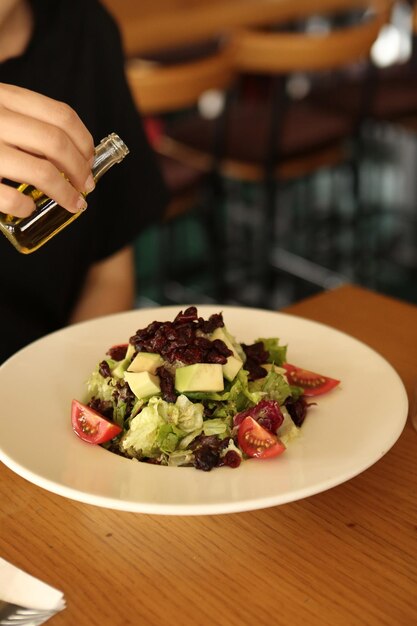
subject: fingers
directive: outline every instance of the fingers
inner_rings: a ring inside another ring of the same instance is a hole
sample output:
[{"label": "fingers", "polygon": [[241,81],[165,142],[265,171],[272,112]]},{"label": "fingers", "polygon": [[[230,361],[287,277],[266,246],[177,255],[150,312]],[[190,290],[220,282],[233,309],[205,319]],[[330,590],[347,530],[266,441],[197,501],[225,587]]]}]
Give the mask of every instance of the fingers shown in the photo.
[{"label": "fingers", "polygon": [[[0,178],[7,178],[13,181],[28,183],[38,188],[70,212],[76,212],[86,207],[85,199],[80,193],[91,192],[95,185],[90,171],[94,154],[94,146],[92,137],[74,110],[67,105],[37,93],[17,87],[0,83]],[[33,208],[33,202],[23,196],[19,202],[15,194],[2,184],[0,188],[0,211],[17,216],[27,215]]]},{"label": "fingers", "polygon": [[32,91],[11,85],[0,83],[0,102],[5,108],[55,126],[65,132],[86,160],[90,161],[93,155],[94,147],[93,138],[84,125],[74,110],[64,103],[52,99]]},{"label": "fingers", "polygon": [[[28,182],[44,192],[48,196],[52,198],[60,205],[71,212],[77,212],[87,207],[86,202],[84,198],[60,173],[52,163],[47,160],[24,152],[4,144],[0,144],[0,154],[1,172],[2,176],[11,180],[22,180]],[[11,210],[2,211],[14,215]]]},{"label": "fingers", "polygon": [[30,197],[26,196],[10,186],[0,183],[0,212],[18,217],[25,217],[31,214],[35,207],[34,201]]},{"label": "fingers", "polygon": [[74,187],[83,192],[91,192],[94,187],[94,182],[92,178],[90,165],[66,133],[59,128],[51,124],[37,120],[4,108],[0,106],[0,137],[2,141],[9,145],[49,160],[60,172],[64,172],[67,177]]}]

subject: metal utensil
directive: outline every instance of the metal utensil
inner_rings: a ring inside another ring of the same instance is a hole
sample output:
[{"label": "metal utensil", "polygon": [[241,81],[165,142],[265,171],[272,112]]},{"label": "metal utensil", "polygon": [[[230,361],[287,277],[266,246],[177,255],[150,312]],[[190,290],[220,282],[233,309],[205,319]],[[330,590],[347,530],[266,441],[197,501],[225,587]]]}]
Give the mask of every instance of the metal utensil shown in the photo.
[{"label": "metal utensil", "polygon": [[14,604],[6,602],[0,600],[0,626],[39,626],[56,613],[54,610],[41,610],[28,608]]}]

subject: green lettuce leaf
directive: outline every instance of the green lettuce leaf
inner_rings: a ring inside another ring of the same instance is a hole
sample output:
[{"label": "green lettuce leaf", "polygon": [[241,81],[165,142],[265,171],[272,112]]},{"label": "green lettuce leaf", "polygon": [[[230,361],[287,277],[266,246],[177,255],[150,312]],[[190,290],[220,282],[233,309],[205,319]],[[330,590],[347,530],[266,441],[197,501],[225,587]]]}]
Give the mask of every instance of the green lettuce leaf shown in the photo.
[{"label": "green lettuce leaf", "polygon": [[99,372],[97,368],[90,376],[87,382],[88,399],[91,399],[93,396],[105,401],[109,401],[113,403],[113,394],[115,390],[116,381],[110,377],[104,378]]},{"label": "green lettuce leaf", "polygon": [[279,438],[284,444],[286,446],[293,440],[300,435],[300,430],[294,423],[285,407],[281,407],[281,410],[284,417],[284,420],[279,429],[277,434]]},{"label": "green lettuce leaf", "polygon": [[113,421],[121,427],[123,428],[124,422],[126,415],[127,406],[125,402],[123,401],[118,401],[118,403],[113,406]]},{"label": "green lettuce leaf", "polygon": [[166,423],[159,413],[152,400],[159,400],[159,398],[151,398],[149,404],[142,409],[131,421],[129,430],[122,436],[120,443],[120,448],[134,457],[138,452],[141,456],[148,457],[154,457],[158,455],[157,442],[160,427]]},{"label": "green lettuce leaf", "polygon": [[177,447],[180,437],[174,426],[170,424],[163,424],[159,427],[156,442],[156,447],[160,449],[162,452],[167,453],[173,452]]},{"label": "green lettuce leaf", "polygon": [[194,460],[194,456],[192,452],[188,450],[180,450],[172,452],[170,455],[169,453],[167,464],[170,466],[177,466],[188,465],[192,464],[193,460]]},{"label": "green lettuce leaf", "polygon": [[273,363],[280,366],[286,361],[287,346],[279,346],[279,338],[258,338],[254,343],[258,342],[262,342],[269,353],[268,363]]},{"label": "green lettuce leaf", "polygon": [[249,383],[249,388],[253,394],[258,393],[263,397],[267,396],[270,400],[276,400],[281,406],[288,397],[292,395],[291,387],[283,376],[272,369],[268,373],[266,377]]},{"label": "green lettuce leaf", "polygon": [[120,445],[122,450],[133,456],[139,455],[154,458],[159,456],[161,452],[170,453],[176,450],[183,438],[187,437],[189,442],[203,431],[203,405],[199,403],[193,403],[181,394],[174,403],[170,403],[157,396],[151,397],[148,403],[130,422],[130,428],[121,439]]},{"label": "green lettuce leaf", "polygon": [[186,433],[190,433],[202,429],[203,425],[203,420],[204,406],[200,403],[193,403],[184,395],[180,395],[177,399],[175,405],[178,410],[178,419],[177,424],[180,429]]},{"label": "green lettuce leaf", "polygon": [[205,435],[218,435],[222,439],[230,435],[230,429],[226,419],[218,418],[212,418],[204,421],[203,426],[203,431]]}]

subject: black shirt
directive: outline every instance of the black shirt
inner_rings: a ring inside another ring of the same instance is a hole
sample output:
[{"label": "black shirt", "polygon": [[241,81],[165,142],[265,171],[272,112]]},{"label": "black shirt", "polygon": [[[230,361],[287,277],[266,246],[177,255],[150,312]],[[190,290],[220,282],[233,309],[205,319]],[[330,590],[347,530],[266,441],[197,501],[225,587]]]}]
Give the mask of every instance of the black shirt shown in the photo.
[{"label": "black shirt", "polygon": [[19,254],[5,237],[0,235],[1,293],[0,306],[1,337],[0,344],[0,362],[21,347],[47,333],[65,325],[79,294],[83,279],[91,264],[107,257],[132,242],[139,232],[160,218],[166,203],[166,192],[155,157],[146,139],[141,122],[132,100],[125,80],[120,36],[114,22],[104,8],[94,0],[32,0],[35,23],[31,41],[23,55],[0,64],[0,81],[24,87],[64,102],[73,107],[93,136],[95,144],[112,132],[116,132],[129,147],[130,153],[121,164],[115,165],[99,182],[93,193],[88,196],[88,208],[79,218],[37,251],[29,255]]}]

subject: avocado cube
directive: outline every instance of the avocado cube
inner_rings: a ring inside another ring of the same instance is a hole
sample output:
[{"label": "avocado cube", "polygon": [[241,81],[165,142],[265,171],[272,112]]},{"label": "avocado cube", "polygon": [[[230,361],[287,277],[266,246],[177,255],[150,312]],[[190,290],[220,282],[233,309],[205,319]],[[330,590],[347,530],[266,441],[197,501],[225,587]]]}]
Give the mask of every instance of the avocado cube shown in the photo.
[{"label": "avocado cube", "polygon": [[125,357],[127,360],[128,358],[130,362],[132,359],[132,358],[136,351],[135,347],[130,343],[129,342]]},{"label": "avocado cube", "polygon": [[196,363],[188,366],[178,367],[175,372],[175,387],[180,393],[197,391],[206,392],[213,392],[222,391],[224,387],[222,364]]},{"label": "avocado cube", "polygon": [[111,373],[113,377],[122,379],[129,364],[129,359],[125,358],[117,363],[117,365],[112,369]]},{"label": "avocado cube", "polygon": [[126,371],[124,377],[130,388],[137,398],[142,399],[154,395],[159,394],[161,390],[158,376],[156,376],[148,372],[130,372]]},{"label": "avocado cube", "polygon": [[147,371],[150,373],[155,375],[158,367],[162,366],[164,362],[162,358],[159,354],[153,353],[139,352],[128,367],[128,372],[140,372]]},{"label": "avocado cube", "polygon": [[222,365],[223,375],[229,382],[233,381],[237,374],[243,366],[242,360],[233,356],[228,356],[226,364]]}]

